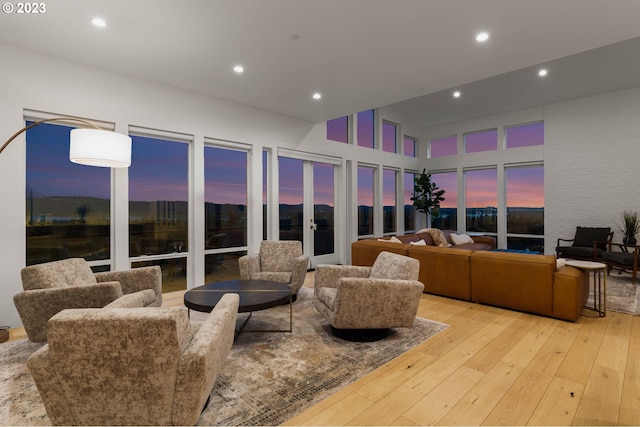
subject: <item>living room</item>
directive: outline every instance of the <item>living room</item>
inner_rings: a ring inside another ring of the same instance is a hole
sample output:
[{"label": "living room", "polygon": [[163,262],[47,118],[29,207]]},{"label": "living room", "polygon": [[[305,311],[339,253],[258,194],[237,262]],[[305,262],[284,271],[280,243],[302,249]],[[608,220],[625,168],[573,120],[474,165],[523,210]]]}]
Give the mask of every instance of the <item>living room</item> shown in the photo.
[{"label": "living room", "polygon": [[[263,151],[269,151],[273,167],[269,169],[271,181],[278,183],[277,157],[291,156],[304,161],[338,161],[336,205],[337,237],[333,263],[350,263],[350,243],[358,239],[357,198],[357,166],[361,164],[400,172],[442,171],[458,173],[458,230],[465,231],[463,173],[468,169],[490,167],[496,169],[498,189],[504,188],[504,170],[511,165],[544,165],[544,253],[554,255],[557,238],[570,238],[578,225],[615,227],[622,210],[640,211],[640,200],[635,197],[640,134],[640,86],[637,55],[622,56],[624,52],[637,52],[640,33],[632,17],[638,16],[635,2],[621,2],[618,9],[605,1],[591,5],[598,11],[611,13],[603,27],[620,31],[607,38],[592,10],[584,9],[585,26],[571,28],[572,33],[558,36],[558,42],[592,32],[603,32],[584,48],[567,47],[566,54],[555,53],[539,54],[540,60],[510,64],[510,68],[485,70],[472,80],[466,75],[434,85],[434,90],[419,88],[414,95],[435,94],[443,109],[456,107],[451,91],[460,87],[462,101],[480,92],[485,99],[515,94],[492,87],[492,77],[511,71],[531,72],[534,80],[539,67],[555,60],[621,42],[606,58],[621,57],[622,63],[602,63],[610,73],[627,73],[633,77],[619,88],[611,74],[595,74],[595,82],[607,82],[606,88],[550,102],[534,100],[534,104],[523,102],[516,107],[487,114],[481,107],[460,119],[423,123],[397,104],[410,96],[404,92],[389,102],[381,102],[370,87],[348,96],[360,102],[327,108],[332,96],[326,89],[305,119],[245,102],[229,100],[159,82],[163,76],[143,76],[110,70],[108,66],[85,65],[80,57],[68,60],[63,42],[58,51],[38,51],[37,44],[24,47],[14,40],[22,35],[16,28],[16,15],[0,15],[0,55],[3,65],[0,74],[3,82],[0,121],[5,137],[24,126],[25,118],[44,118],[61,115],[86,118],[113,126],[115,131],[126,134],[140,129],[160,135],[188,135],[192,140],[191,205],[196,206],[204,201],[203,159],[197,155],[212,141],[223,147],[246,148],[248,165],[247,206],[263,206]],[[0,224],[4,247],[0,261],[0,285],[6,298],[0,303],[0,324],[18,326],[20,322],[10,297],[21,291],[20,270],[25,264],[26,173],[25,139],[15,140],[0,156],[0,178],[4,184],[0,190],[5,206]],[[419,157],[412,157],[327,140],[325,121],[346,115],[354,120],[358,112],[374,108],[379,129],[384,121],[400,124],[402,133],[419,139]],[[505,127],[534,122],[544,122],[544,145],[509,151],[504,149],[465,155],[461,145],[464,133],[496,128],[501,141]],[[112,227],[111,258],[106,261],[114,271],[131,267],[128,222],[128,170],[112,170]],[[205,234],[202,211],[192,206],[190,240],[185,283],[188,288],[205,283]],[[172,75],[193,67],[183,56],[169,64],[160,60],[163,47],[153,47],[140,35],[140,57]],[[247,244],[233,250],[255,254],[263,237],[263,210],[253,208],[247,218]],[[456,135],[459,156],[427,158],[429,140]],[[88,26],[86,34],[77,37],[87,39],[100,56],[119,51],[121,43],[110,48],[108,36]],[[278,188],[270,191],[267,237],[278,238]],[[305,29],[293,24],[281,34],[284,43],[306,42]],[[34,24],[25,20],[46,19],[55,14],[55,6],[48,3],[49,10],[41,17],[21,16],[27,32],[33,33]],[[499,247],[507,247],[506,223],[499,220],[496,232]],[[381,215],[376,216],[372,236],[384,235]],[[561,88],[580,78],[579,74],[562,77]],[[495,192],[499,207],[505,206],[505,191]],[[405,227],[399,214],[395,233],[404,234]],[[311,92],[317,88],[304,88],[305,102],[312,103]],[[484,61],[471,53],[468,60],[479,66]],[[566,6],[567,20],[569,9],[584,10],[575,2]],[[499,32],[491,31],[490,44],[500,39]],[[403,183],[398,182],[397,195],[407,192]],[[556,77],[552,67],[544,85]],[[401,7],[421,7],[418,2],[408,2]],[[470,29],[470,48],[477,48]],[[403,76],[389,75],[388,79],[403,80]],[[331,61],[314,63],[315,69]],[[132,7],[120,2],[123,11]],[[230,80],[225,84],[243,86]],[[52,27],[66,25],[61,20]],[[79,10],[81,2],[71,3]],[[254,72],[248,65],[246,75]],[[375,205],[382,212],[381,201]]]}]

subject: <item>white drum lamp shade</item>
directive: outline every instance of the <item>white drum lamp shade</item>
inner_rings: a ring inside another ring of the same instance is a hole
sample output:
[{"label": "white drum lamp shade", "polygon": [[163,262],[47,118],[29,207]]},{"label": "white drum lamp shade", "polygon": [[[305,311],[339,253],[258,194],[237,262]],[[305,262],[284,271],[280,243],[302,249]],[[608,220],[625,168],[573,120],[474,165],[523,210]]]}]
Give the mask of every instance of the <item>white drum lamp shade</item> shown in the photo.
[{"label": "white drum lamp shade", "polygon": [[132,141],[129,136],[109,131],[96,129],[72,129],[70,136],[70,152],[69,157],[71,162],[92,166],[120,168],[121,167],[129,167],[131,163],[131,147]]}]

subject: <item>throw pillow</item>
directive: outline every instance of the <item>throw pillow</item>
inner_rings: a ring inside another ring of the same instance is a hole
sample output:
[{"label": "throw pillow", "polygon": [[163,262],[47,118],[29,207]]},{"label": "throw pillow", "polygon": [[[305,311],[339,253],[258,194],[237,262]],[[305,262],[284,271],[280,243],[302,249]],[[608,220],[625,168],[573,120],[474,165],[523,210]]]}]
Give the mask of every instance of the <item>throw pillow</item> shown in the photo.
[{"label": "throw pillow", "polygon": [[421,246],[425,246],[427,245],[425,241],[425,240],[420,239],[422,240],[420,240],[416,242],[410,242],[410,245]]},{"label": "throw pillow", "polygon": [[376,240],[381,241],[382,241],[394,243],[403,243],[401,240],[394,236],[390,236],[392,237],[388,239],[384,239],[382,238]]},{"label": "throw pillow", "polygon": [[436,245],[442,247],[449,247],[452,245],[447,242],[446,237],[442,231],[442,230],[435,228],[431,228],[429,229],[425,229],[427,233],[431,236],[435,244]]},{"label": "throw pillow", "polygon": [[557,260],[556,258],[556,268],[559,269],[565,266],[566,264],[566,259],[562,258],[558,258]]},{"label": "throw pillow", "polygon": [[473,240],[469,235],[465,234],[459,234],[451,233],[450,236],[452,241],[454,245],[469,244],[471,244],[475,242]]}]

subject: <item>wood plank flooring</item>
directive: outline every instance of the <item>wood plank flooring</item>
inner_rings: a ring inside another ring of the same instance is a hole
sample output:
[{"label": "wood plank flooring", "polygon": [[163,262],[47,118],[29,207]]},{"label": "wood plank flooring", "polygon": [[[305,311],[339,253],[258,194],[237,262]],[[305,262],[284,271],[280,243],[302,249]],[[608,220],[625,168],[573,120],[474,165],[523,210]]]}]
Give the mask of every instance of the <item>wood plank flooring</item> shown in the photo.
[{"label": "wood plank flooring", "polygon": [[[576,323],[567,322],[429,295],[423,293],[418,316],[449,324],[447,329],[286,422],[284,425],[640,425],[640,317],[608,311],[606,318],[596,318],[594,312],[587,309]],[[182,305],[182,291],[164,294],[164,306]],[[24,330],[17,328],[11,330],[11,340],[24,338]],[[309,273],[304,286],[312,286],[313,274]]]}]

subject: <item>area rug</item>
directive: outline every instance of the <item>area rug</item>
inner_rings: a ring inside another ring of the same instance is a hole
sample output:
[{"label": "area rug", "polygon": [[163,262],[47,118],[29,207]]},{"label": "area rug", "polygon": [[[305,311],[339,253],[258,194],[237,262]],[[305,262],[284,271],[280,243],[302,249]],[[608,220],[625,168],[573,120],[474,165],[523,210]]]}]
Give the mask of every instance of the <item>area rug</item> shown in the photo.
[{"label": "area rug", "polygon": [[[359,378],[379,367],[446,328],[445,324],[417,318],[412,328],[397,329],[385,339],[371,343],[357,343],[345,341],[332,335],[329,326],[312,304],[312,289],[302,288],[293,307],[293,333],[243,332],[237,338],[213,389],[208,403],[199,420],[199,425],[278,425]],[[0,345],[0,362],[2,369],[0,376],[0,422],[4,425],[48,425],[49,421],[36,388],[25,364],[26,360],[41,345],[23,340]],[[254,313],[246,327],[254,329],[287,329],[289,320],[289,306],[285,306]],[[205,315],[191,311],[192,318],[196,319]],[[246,314],[239,314],[239,321],[244,320]]]},{"label": "area rug", "polygon": [[[640,315],[640,293],[638,284],[633,284],[629,274],[612,272],[606,279],[607,290],[606,291],[606,310],[610,311]],[[590,285],[589,289],[590,293],[587,306],[592,308],[594,299],[593,292],[593,275],[590,273]]]}]

